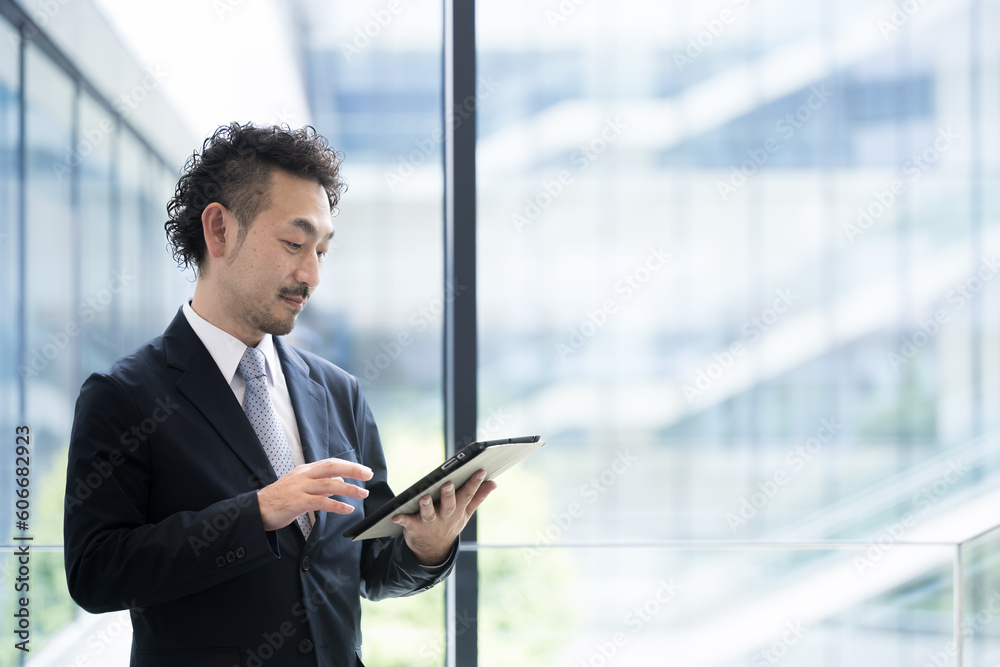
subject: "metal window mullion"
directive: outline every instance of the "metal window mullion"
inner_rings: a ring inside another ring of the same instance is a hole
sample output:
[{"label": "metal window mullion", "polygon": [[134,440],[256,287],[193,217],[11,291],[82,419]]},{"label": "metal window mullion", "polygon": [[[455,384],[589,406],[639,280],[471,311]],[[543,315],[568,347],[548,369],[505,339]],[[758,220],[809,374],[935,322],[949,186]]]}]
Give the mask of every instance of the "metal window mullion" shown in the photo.
[{"label": "metal window mullion", "polygon": [[[444,176],[444,294],[445,298],[444,353],[444,411],[446,448],[449,455],[474,439],[477,425],[476,216],[476,133],[475,100],[476,76],[475,3],[458,0],[444,0],[443,82]],[[447,664],[451,667],[469,667],[477,664],[478,638],[478,557],[475,551],[464,551],[459,554],[455,572],[448,583],[446,608]],[[476,543],[476,524],[474,516],[462,534],[463,543]]]}]

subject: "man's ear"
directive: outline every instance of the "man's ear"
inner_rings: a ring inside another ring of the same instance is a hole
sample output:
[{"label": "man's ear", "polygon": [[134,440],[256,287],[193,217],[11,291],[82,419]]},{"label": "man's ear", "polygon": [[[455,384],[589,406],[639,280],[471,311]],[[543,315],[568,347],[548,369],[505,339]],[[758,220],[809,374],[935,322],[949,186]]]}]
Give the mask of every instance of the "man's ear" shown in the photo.
[{"label": "man's ear", "polygon": [[228,209],[218,202],[212,202],[206,206],[201,217],[205,241],[208,254],[213,258],[218,259],[225,256],[227,249],[227,242],[232,243],[235,238],[234,230],[228,230],[227,225],[236,223],[235,218]]}]

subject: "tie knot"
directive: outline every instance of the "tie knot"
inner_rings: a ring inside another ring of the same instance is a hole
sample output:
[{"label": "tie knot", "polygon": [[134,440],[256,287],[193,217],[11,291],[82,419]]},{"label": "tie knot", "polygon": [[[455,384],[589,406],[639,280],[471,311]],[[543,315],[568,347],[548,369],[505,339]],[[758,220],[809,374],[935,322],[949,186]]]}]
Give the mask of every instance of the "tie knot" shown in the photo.
[{"label": "tie knot", "polygon": [[256,379],[265,376],[264,361],[264,355],[260,350],[254,347],[248,347],[245,352],[236,370],[244,380],[248,382],[253,379]]}]

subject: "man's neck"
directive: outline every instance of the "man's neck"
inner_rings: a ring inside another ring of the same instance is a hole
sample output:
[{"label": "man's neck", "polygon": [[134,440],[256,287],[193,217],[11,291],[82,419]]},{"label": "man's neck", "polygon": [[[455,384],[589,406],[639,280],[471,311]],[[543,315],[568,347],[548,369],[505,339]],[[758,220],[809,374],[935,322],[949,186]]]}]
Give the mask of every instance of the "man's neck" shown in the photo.
[{"label": "man's neck", "polygon": [[201,318],[236,338],[249,347],[256,347],[263,337],[263,333],[256,331],[247,331],[245,327],[240,327],[234,319],[229,317],[216,296],[217,292],[209,287],[208,288],[200,277],[195,287],[195,293],[191,301],[191,307]]}]

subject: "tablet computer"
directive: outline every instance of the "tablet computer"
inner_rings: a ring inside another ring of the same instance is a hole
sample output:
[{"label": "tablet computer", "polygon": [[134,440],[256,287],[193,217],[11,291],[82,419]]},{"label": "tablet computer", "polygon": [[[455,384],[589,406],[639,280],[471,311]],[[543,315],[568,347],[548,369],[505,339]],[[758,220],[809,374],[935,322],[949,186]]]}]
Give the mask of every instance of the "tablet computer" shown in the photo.
[{"label": "tablet computer", "polygon": [[402,534],[403,528],[391,520],[398,514],[413,514],[419,512],[419,498],[430,494],[436,503],[440,498],[440,489],[447,482],[453,482],[457,490],[480,469],[487,472],[484,481],[493,479],[544,444],[538,435],[494,440],[474,442],[461,450],[423,478],[365,517],[346,531],[343,536],[359,540]]}]

